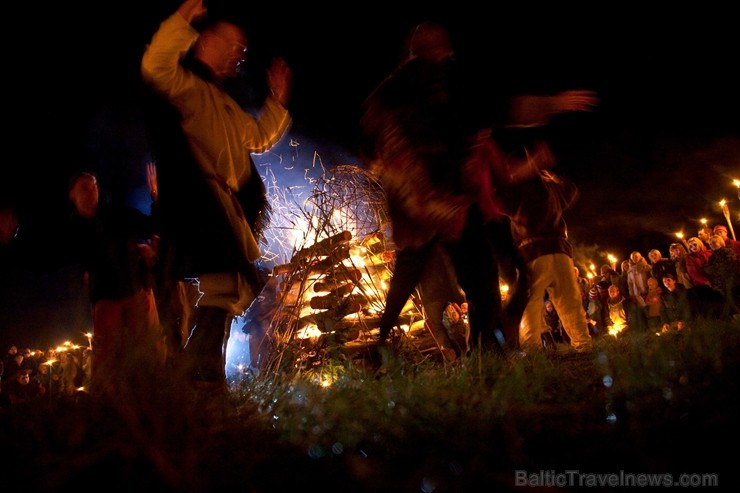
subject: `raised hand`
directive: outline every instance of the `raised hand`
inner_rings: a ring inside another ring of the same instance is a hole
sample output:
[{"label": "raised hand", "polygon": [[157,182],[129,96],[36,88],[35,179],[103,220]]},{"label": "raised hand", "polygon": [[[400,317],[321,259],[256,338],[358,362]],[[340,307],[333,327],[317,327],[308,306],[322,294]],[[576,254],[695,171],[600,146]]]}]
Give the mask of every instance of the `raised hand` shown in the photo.
[{"label": "raised hand", "polygon": [[157,203],[158,197],[158,186],[157,179],[156,166],[154,162],[148,162],[147,165],[147,182],[150,190],[150,194],[153,201]]},{"label": "raised hand", "polygon": [[290,69],[282,58],[277,58],[272,61],[271,65],[267,70],[267,76],[268,86],[273,97],[285,107],[289,99],[292,80],[292,73]]},{"label": "raised hand", "polygon": [[178,12],[191,24],[204,20],[207,15],[207,9],[203,3],[203,0],[185,0],[178,9]]}]

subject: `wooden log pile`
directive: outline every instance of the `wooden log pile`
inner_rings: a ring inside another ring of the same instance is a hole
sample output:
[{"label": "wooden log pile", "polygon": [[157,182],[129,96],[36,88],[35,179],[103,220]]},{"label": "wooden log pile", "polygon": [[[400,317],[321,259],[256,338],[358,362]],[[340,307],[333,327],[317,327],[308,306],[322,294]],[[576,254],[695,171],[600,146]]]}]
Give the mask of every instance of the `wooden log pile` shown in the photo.
[{"label": "wooden log pile", "polygon": [[384,304],[387,285],[392,273],[393,251],[385,248],[382,233],[374,233],[358,241],[353,241],[351,233],[344,231],[297,251],[289,263],[276,266],[273,270],[273,276],[280,277],[283,309],[289,310],[296,314],[296,332],[298,337],[323,334],[331,334],[344,341],[356,339],[363,332],[368,333],[377,328]]},{"label": "wooden log pile", "polygon": [[[288,233],[303,232],[303,245],[292,247],[279,257],[288,260],[272,268],[270,285],[277,287],[276,293],[268,293],[258,299],[248,311],[260,314],[272,313],[269,323],[262,324],[269,335],[269,356],[262,361],[270,361],[264,370],[302,371],[310,366],[316,368],[339,352],[345,356],[374,347],[395,259],[395,247],[391,239],[384,192],[370,172],[354,166],[340,165],[326,172],[314,185],[312,195],[302,204],[303,212],[292,220],[284,219],[285,224],[276,229],[286,233],[281,245],[287,246],[295,243]],[[400,326],[423,327],[423,317],[419,305],[409,300],[398,321]]]}]

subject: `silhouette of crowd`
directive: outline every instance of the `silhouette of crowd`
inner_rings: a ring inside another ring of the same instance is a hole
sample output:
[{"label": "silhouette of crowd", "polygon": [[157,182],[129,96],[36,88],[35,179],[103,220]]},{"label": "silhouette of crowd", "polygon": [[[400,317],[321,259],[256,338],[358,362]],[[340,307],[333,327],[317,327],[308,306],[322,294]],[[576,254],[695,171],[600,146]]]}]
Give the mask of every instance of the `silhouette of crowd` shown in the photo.
[{"label": "silhouette of crowd", "polygon": [[11,407],[48,406],[52,408],[74,402],[79,392],[88,391],[91,377],[91,363],[92,351],[90,347],[67,343],[46,350],[26,348],[20,349],[15,345],[10,345],[0,360],[0,412]]}]

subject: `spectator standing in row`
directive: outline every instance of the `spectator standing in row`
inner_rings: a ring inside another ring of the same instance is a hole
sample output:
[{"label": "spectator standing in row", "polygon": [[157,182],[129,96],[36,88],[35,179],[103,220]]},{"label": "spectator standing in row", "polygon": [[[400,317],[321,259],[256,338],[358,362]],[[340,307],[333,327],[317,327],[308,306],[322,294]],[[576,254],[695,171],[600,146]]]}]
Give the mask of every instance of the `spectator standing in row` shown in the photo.
[{"label": "spectator standing in row", "polygon": [[25,359],[24,354],[16,349],[14,353],[7,359],[4,365],[4,375],[3,373],[5,379],[11,379],[15,377],[15,375],[24,370],[32,370],[29,364]]},{"label": "spectator standing in row", "polygon": [[92,371],[92,390],[114,396],[121,390],[121,385],[131,383],[131,377],[142,374],[150,361],[164,361],[162,334],[153,289],[151,271],[157,257],[151,246],[152,227],[150,218],[136,209],[114,203],[100,197],[101,193],[96,175],[86,171],[75,174],[70,180],[68,195],[73,209],[66,232],[76,241],[68,243],[67,258],[79,262],[85,274],[92,310],[94,347]]},{"label": "spectator standing in row", "polygon": [[689,251],[685,259],[686,271],[693,286],[711,286],[711,282],[705,270],[706,265],[709,261],[709,257],[712,255],[712,251],[706,247],[704,242],[698,237],[690,237],[687,241]]},{"label": "spectator standing in row", "polygon": [[684,285],[689,291],[694,286],[690,276],[689,276],[686,264],[686,259],[688,255],[688,252],[685,246],[681,243],[672,243],[669,247],[669,254],[671,261],[673,261],[676,274],[677,282]]},{"label": "spectator standing in row", "polygon": [[4,382],[0,392],[0,408],[16,407],[26,405],[32,405],[40,402],[46,392],[46,387],[35,377],[31,377],[31,369],[23,369],[14,374],[12,378]]},{"label": "spectator standing in row", "polygon": [[697,237],[704,245],[707,250],[711,249],[710,248],[709,240],[713,233],[713,228],[705,224],[698,229],[697,233]]},{"label": "spectator standing in row", "polygon": [[662,253],[657,249],[651,249],[648,253],[648,258],[650,262],[650,270],[649,275],[657,279],[660,285],[665,274],[669,273],[676,277],[676,272],[675,263],[669,259],[662,256]]},{"label": "spectator standing in row", "polygon": [[705,267],[705,271],[709,277],[712,289],[722,297],[723,301],[723,307],[719,317],[726,319],[736,314],[740,313],[738,294],[740,283],[740,262],[732,249],[726,246],[724,238],[720,235],[713,235],[710,239],[710,244],[712,252]]},{"label": "spectator standing in row", "polygon": [[686,271],[691,281],[693,287],[689,289],[689,298],[696,316],[702,316],[706,318],[712,318],[721,315],[724,302],[724,297],[712,288],[712,283],[709,275],[706,270],[709,259],[712,255],[712,251],[706,247],[703,241],[698,237],[692,237],[687,240],[689,252],[685,258]]},{"label": "spectator standing in row", "polygon": [[653,333],[660,330],[662,326],[661,317],[661,301],[663,293],[663,289],[656,278],[651,277],[647,279],[648,289],[645,298],[645,313],[647,324],[647,329]]},{"label": "spectator standing in row", "polygon": [[663,332],[671,330],[680,331],[687,327],[692,319],[692,315],[688,298],[688,294],[685,286],[676,282],[675,275],[668,273],[663,278],[663,284],[666,289],[661,298],[661,319]]},{"label": "spectator standing in row", "polygon": [[600,276],[601,276],[600,280],[606,282],[608,286],[613,284],[617,284],[619,280],[619,275],[609,264],[605,264],[600,267]]},{"label": "spectator standing in row", "polygon": [[630,267],[628,273],[628,288],[629,297],[632,302],[632,309],[631,320],[633,329],[639,332],[645,331],[647,327],[644,313],[645,299],[648,287],[647,280],[650,276],[650,266],[640,252],[634,250],[630,255]]},{"label": "spectator standing in row", "polygon": [[629,285],[629,281],[630,259],[623,260],[620,265],[620,270],[619,277],[617,283],[618,286],[622,295],[629,298],[630,296]]},{"label": "spectator standing in row", "polygon": [[722,238],[724,242],[726,247],[730,248],[734,253],[736,257],[740,258],[740,241],[730,238],[728,234],[728,230],[726,226],[720,224],[713,227],[713,235],[718,235]]},{"label": "spectator standing in row", "polygon": [[629,300],[620,293],[618,285],[612,283],[608,288],[608,298],[605,304],[606,308],[606,318],[607,333],[611,335],[615,336],[629,329],[629,315],[630,313]]}]

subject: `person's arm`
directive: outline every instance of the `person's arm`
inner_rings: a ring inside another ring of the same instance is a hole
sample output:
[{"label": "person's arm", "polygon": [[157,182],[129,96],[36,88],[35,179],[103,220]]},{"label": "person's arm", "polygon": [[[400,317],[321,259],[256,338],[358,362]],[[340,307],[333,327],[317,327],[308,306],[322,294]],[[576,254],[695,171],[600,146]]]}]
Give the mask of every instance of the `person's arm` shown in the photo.
[{"label": "person's arm", "polygon": [[207,9],[203,3],[203,0],[185,0],[180,6],[177,11],[190,25],[204,20],[207,15]]},{"label": "person's arm", "polygon": [[[153,36],[143,55],[141,65],[141,73],[143,81],[171,101],[185,97],[184,92],[192,86],[192,80],[196,77],[181,66],[180,61],[188,52],[199,36],[198,31],[190,25],[204,12],[201,0],[187,0],[178,10],[162,22],[158,30]],[[203,9],[199,11],[198,4]]]},{"label": "person's arm", "polygon": [[282,58],[275,58],[272,62],[267,71],[267,76],[268,86],[270,90],[270,96],[283,106],[287,106],[290,95],[291,84],[292,80],[292,74],[288,66]]},{"label": "person's arm", "polygon": [[158,201],[158,186],[156,170],[156,164],[153,162],[149,162],[147,165],[147,182],[150,192],[150,197],[155,205]]},{"label": "person's arm", "polygon": [[291,117],[288,111],[285,107],[275,96],[265,98],[262,108],[256,118],[254,118],[246,112],[242,112],[240,124],[244,139],[244,145],[249,152],[257,153],[261,153],[266,151],[275,145],[285,134],[292,123]]},{"label": "person's arm", "polygon": [[482,129],[476,136],[476,140],[473,147],[474,155],[484,162],[490,170],[497,185],[509,185],[524,181],[541,174],[543,170],[551,168],[555,165],[555,159],[550,147],[545,141],[538,141],[524,157],[512,156],[506,156],[496,141],[491,135],[490,129]]},{"label": "person's arm", "polygon": [[281,58],[274,58],[266,72],[268,87],[271,93],[265,100],[262,108],[257,118],[255,127],[251,128],[253,124],[251,116],[245,119],[244,124],[247,129],[252,128],[246,131],[248,149],[252,152],[260,153],[266,151],[277,143],[291,125],[292,120],[287,110],[287,106],[290,96],[292,81],[292,73],[285,61]]},{"label": "person's arm", "polygon": [[541,126],[547,124],[553,116],[562,113],[580,111],[589,111],[598,104],[598,99],[594,91],[582,90],[562,91],[558,94],[541,96],[537,95],[522,95],[513,97],[509,109],[508,127],[528,127]]}]

